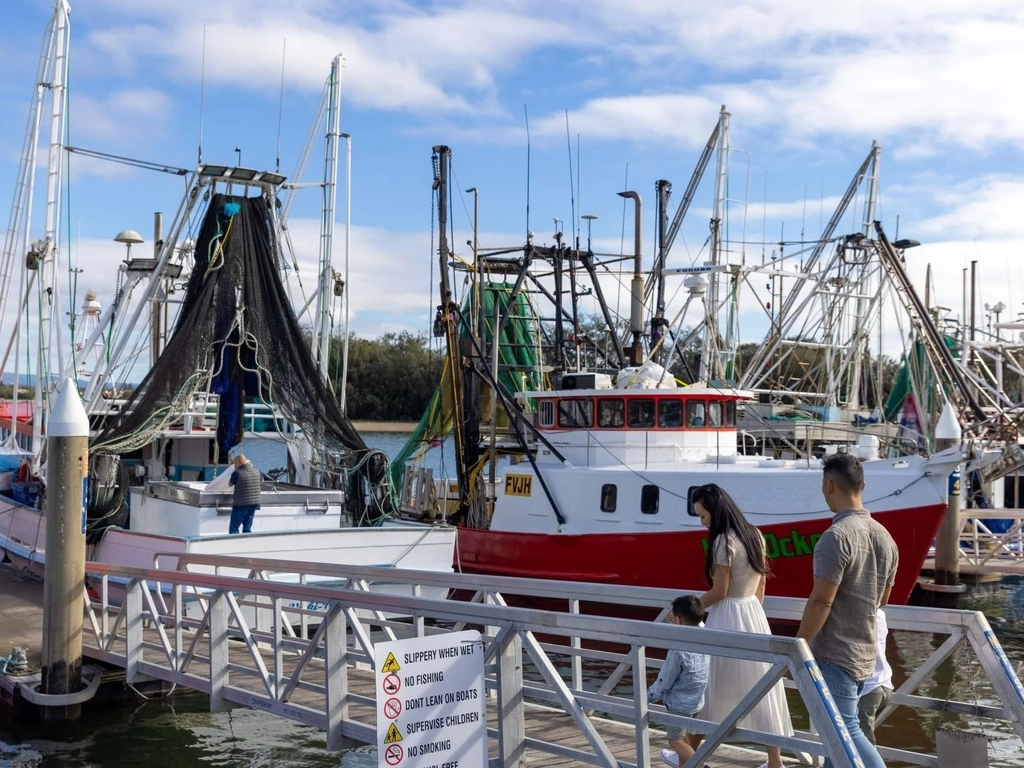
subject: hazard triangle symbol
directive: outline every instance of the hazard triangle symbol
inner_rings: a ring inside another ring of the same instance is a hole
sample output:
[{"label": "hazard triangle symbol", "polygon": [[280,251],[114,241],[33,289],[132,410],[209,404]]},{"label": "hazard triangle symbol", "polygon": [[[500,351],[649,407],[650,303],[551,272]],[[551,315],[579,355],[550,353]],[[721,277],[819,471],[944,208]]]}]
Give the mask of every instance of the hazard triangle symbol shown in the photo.
[{"label": "hazard triangle symbol", "polygon": [[399,671],[401,668],[394,654],[389,652],[385,662],[381,668],[381,672],[385,673],[393,673]]},{"label": "hazard triangle symbol", "polygon": [[403,739],[396,725],[392,722],[389,727],[384,739],[384,744],[390,744],[402,741]]}]

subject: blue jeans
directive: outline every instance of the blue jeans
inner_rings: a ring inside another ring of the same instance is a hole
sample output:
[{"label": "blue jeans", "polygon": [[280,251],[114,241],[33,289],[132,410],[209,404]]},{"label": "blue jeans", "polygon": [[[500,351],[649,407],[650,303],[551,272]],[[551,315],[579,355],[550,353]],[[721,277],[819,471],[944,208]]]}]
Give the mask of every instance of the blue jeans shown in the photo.
[{"label": "blue jeans", "polygon": [[241,525],[242,532],[247,533],[251,532],[252,525],[257,507],[256,505],[247,506],[233,507],[231,514],[229,526],[229,534],[237,534]]},{"label": "blue jeans", "polygon": [[[866,737],[860,727],[858,713],[858,703],[862,683],[855,681],[845,669],[829,662],[819,661],[818,665],[824,680],[840,713],[854,745],[862,760],[865,768],[886,768],[875,746]],[[832,768],[832,762],[827,758],[824,763],[824,768]]]}]

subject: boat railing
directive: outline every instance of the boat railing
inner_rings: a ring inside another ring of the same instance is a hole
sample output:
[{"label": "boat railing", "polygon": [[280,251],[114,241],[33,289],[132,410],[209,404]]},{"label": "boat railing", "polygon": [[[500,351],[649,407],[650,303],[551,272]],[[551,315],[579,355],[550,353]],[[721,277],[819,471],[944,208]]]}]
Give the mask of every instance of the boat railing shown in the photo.
[{"label": "boat railing", "polygon": [[[899,706],[931,713],[942,712],[979,724],[986,732],[999,731],[1024,743],[1024,687],[982,612],[892,605],[884,608],[890,630],[911,634],[914,645],[938,646],[897,685],[890,705],[878,716],[877,723],[886,721]],[[645,613],[656,622],[644,621],[630,629],[644,640],[665,617],[672,599],[686,591],[668,589],[450,573],[288,562],[271,559],[174,554],[179,572],[199,568],[218,573],[227,568],[236,574],[246,572],[253,581],[271,581],[287,573],[301,584],[324,577],[358,590],[366,589],[376,580],[409,585],[413,591],[443,587],[469,601],[484,604],[542,604],[573,615],[603,618],[621,612],[624,605]],[[564,684],[571,695],[596,710],[616,715],[618,708],[602,710],[598,704],[614,694],[621,680],[634,680],[636,662],[627,654],[613,654],[583,647],[584,636],[563,638],[567,645],[541,643],[542,647],[560,657]],[[979,697],[974,701],[958,701],[932,679],[944,662],[951,662]],[[802,617],[805,600],[768,596],[763,603],[768,619],[792,626]],[[883,745],[879,748],[884,759],[931,766],[936,765],[936,756]],[[604,663],[610,671],[596,687],[584,679],[583,669],[594,663]],[[540,700],[558,704],[560,695],[555,686],[534,692]],[[298,624],[302,635],[317,618],[303,615]],[[799,691],[796,678],[786,684]],[[647,666],[656,667],[661,663],[648,659]],[[751,735],[737,730],[732,737]],[[783,745],[782,740],[758,742]],[[812,737],[807,734],[797,737],[800,742]]]},{"label": "boat railing", "polygon": [[[186,409],[181,412],[167,428],[173,430],[179,429],[185,434],[210,431],[216,428],[219,410],[219,395],[201,391],[194,396]],[[243,425],[246,432],[268,435],[292,436],[297,433],[296,427],[271,403],[258,401],[245,403],[243,409]],[[129,401],[122,398],[103,399],[101,410],[96,411],[93,416],[101,416],[119,413]]]},{"label": "boat railing", "polygon": [[[776,745],[798,755],[825,755],[839,768],[853,768],[860,762],[806,643],[793,638],[730,632],[576,612],[508,606],[492,580],[482,587],[474,576],[432,574],[474,596],[474,600],[433,600],[419,596],[429,572],[406,572],[396,569],[330,569],[337,575],[349,572],[345,587],[329,587],[259,578],[243,579],[211,574],[87,563],[86,570],[97,598],[85,594],[86,623],[84,645],[87,655],[125,669],[128,685],[148,676],[207,693],[214,712],[231,701],[325,729],[328,748],[339,749],[345,738],[376,744],[375,697],[357,693],[355,681],[374,668],[375,642],[430,636],[477,627],[485,638],[485,685],[498,718],[487,734],[498,742],[497,766],[525,766],[527,751],[614,768],[651,765],[652,726],[679,725],[707,735],[693,760],[699,765],[727,740]],[[647,703],[646,686],[655,658],[674,648],[764,662],[768,670],[720,724],[674,714]],[[819,735],[801,731],[786,737],[738,727],[738,723],[787,674]],[[628,667],[628,683],[604,693],[564,674],[565,657]],[[571,746],[546,731],[527,736],[526,725],[537,703],[561,710],[582,736],[586,746]],[[251,560],[252,572],[324,573],[323,566]],[[411,584],[412,595],[368,591],[368,584],[376,579]],[[633,750],[623,761],[609,746],[609,728],[627,734]],[[287,616],[303,612],[313,613],[317,627],[310,635],[295,632]],[[223,566],[212,559],[191,556],[178,560],[183,565]],[[111,581],[125,584],[120,606],[111,601]],[[183,610],[190,593],[194,595],[191,612]],[[246,558],[225,558],[238,567]],[[411,623],[391,616],[413,616]]]}]

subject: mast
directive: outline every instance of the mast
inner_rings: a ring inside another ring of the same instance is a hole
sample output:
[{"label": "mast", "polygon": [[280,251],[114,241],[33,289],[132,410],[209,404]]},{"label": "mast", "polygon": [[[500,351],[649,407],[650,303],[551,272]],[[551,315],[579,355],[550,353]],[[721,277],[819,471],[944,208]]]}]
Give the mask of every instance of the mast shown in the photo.
[{"label": "mast", "polygon": [[[456,463],[459,492],[459,514],[468,510],[470,494],[468,468],[471,464],[469,452],[480,450],[475,441],[467,440],[467,432],[470,428],[470,422],[475,422],[466,411],[464,376],[459,344],[459,310],[453,299],[449,274],[450,251],[447,237],[449,184],[448,177],[451,154],[450,147],[437,145],[433,147],[434,190],[437,194],[437,219],[439,235],[438,248],[438,262],[440,278],[440,300],[434,322],[434,336],[444,336],[447,352],[447,365],[449,369],[450,391],[456,448]],[[493,343],[497,343],[497,329],[495,329]]]},{"label": "mast", "polygon": [[344,332],[342,356],[342,364],[340,388],[340,407],[342,412],[346,414],[348,365],[349,357],[350,325],[350,309],[349,296],[351,237],[351,134],[343,133],[346,143],[346,171],[345,254],[344,258],[343,297]]},{"label": "mast", "polygon": [[[862,374],[862,366],[861,341],[867,337],[867,331],[870,325],[866,310],[867,304],[865,298],[870,288],[869,263],[866,261],[859,265],[854,316],[853,318],[854,340],[847,352],[854,355],[848,382],[848,405],[852,411],[860,408],[860,382]],[[874,141],[869,156],[870,161],[865,176],[867,187],[861,231],[866,238],[872,235],[873,223],[876,219],[881,148]],[[882,289],[880,279],[877,291]]]},{"label": "mast", "polygon": [[[651,347],[655,346],[666,331],[665,308],[665,280],[663,272],[667,255],[668,202],[671,194],[672,184],[666,180],[657,180],[656,184],[657,208],[657,243],[658,251],[652,280],[656,286],[656,297],[654,315],[651,321]],[[661,344],[658,348],[656,362],[662,365],[665,358],[665,346]]]},{"label": "mast", "polygon": [[332,268],[334,223],[337,193],[338,157],[338,143],[340,136],[341,54],[333,59],[328,87],[327,124],[326,134],[319,276],[313,349],[319,374],[327,381],[331,332],[333,324],[332,310],[333,284]]},{"label": "mast", "polygon": [[[0,317],[5,312],[16,264],[21,274],[19,302],[22,306],[13,329],[13,344],[8,345],[1,368],[5,371],[12,346],[14,350],[14,388],[10,445],[16,440],[16,418],[21,359],[20,352],[23,319],[33,315],[30,294],[35,293],[40,324],[36,330],[35,391],[34,401],[37,417],[33,419],[32,452],[37,461],[43,447],[43,407],[55,382],[50,357],[53,346],[57,348],[59,371],[64,369],[64,352],[60,325],[53,325],[54,307],[59,306],[58,271],[61,191],[63,176],[64,133],[66,121],[66,90],[69,50],[70,10],[65,0],[57,0],[43,43],[24,141],[19,171],[0,271]],[[42,238],[32,241],[33,200],[42,118],[48,93],[50,100],[50,116],[44,232]]]},{"label": "mast", "polygon": [[717,135],[717,153],[714,202],[711,226],[711,253],[709,283],[709,315],[705,326],[700,371],[700,381],[706,383],[717,376],[720,369],[720,351],[718,341],[718,325],[720,277],[718,268],[722,261],[722,233],[727,212],[726,198],[727,194],[728,161],[729,145],[728,129],[730,115],[722,105]]},{"label": "mast", "polygon": [[643,359],[642,341],[643,327],[643,310],[644,284],[642,272],[642,202],[639,194],[635,191],[619,192],[619,196],[634,200],[634,273],[631,282],[630,330],[632,335],[632,350],[630,354],[630,363],[635,366],[640,365]]}]

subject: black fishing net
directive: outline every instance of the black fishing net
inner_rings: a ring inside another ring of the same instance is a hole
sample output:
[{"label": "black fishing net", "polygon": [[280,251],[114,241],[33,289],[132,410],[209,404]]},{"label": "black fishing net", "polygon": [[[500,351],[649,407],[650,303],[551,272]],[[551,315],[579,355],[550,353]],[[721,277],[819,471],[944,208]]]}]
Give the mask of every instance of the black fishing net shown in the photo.
[{"label": "black fishing net", "polygon": [[117,415],[108,418],[95,439],[93,447],[118,454],[137,449],[151,441],[155,432],[174,422],[190,409],[199,393],[210,392],[219,395],[217,444],[222,462],[244,436],[244,403],[256,399],[276,405],[322,455],[333,459],[334,467],[321,467],[327,485],[348,488],[353,511],[365,511],[364,494],[374,495],[387,476],[386,458],[370,451],[343,413],[318,372],[278,272],[281,257],[267,198],[214,194],[211,199],[195,248],[195,262],[174,331],[158,360]]}]

